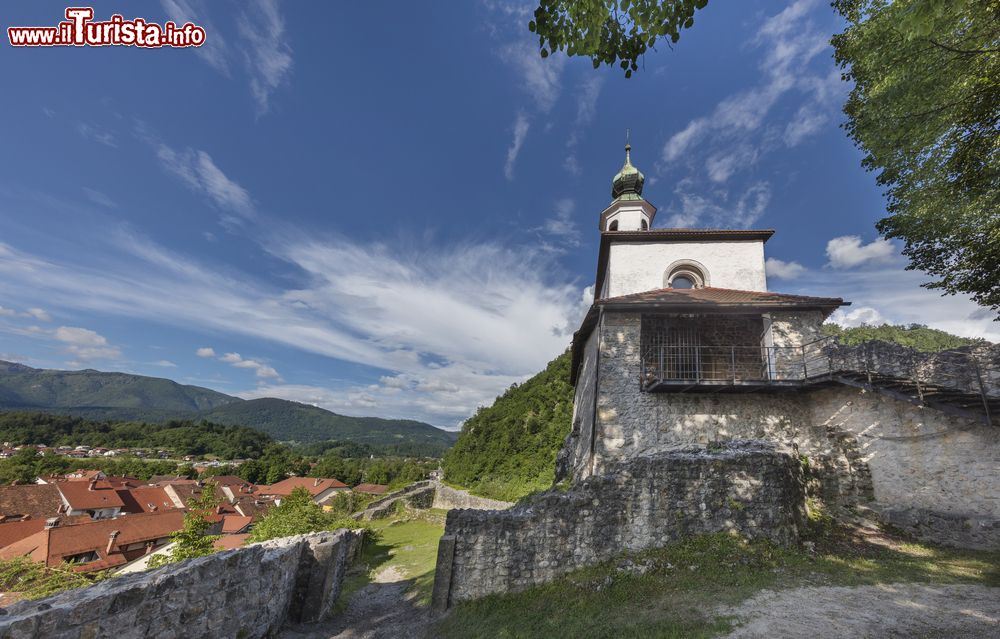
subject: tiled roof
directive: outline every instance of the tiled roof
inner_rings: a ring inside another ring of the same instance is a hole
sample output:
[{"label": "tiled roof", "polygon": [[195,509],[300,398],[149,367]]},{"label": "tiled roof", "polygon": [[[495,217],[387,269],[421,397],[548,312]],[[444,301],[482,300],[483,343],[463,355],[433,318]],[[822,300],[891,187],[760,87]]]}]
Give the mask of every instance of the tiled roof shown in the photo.
[{"label": "tiled roof", "polygon": [[0,524],[0,549],[39,532],[44,529],[46,520],[42,518]]},{"label": "tiled roof", "polygon": [[214,547],[219,550],[231,550],[242,546],[246,541],[250,534],[240,533],[242,534],[232,534],[224,535],[215,540]]},{"label": "tiled roof", "polygon": [[259,494],[268,495],[288,496],[296,488],[304,488],[314,497],[330,489],[338,489],[347,488],[347,485],[335,479],[323,478],[295,477],[291,477],[269,486],[259,486]]},{"label": "tiled roof", "polygon": [[252,517],[235,515],[225,515],[223,519],[222,534],[236,534],[241,532],[249,526],[252,522]]},{"label": "tiled roof", "polygon": [[7,517],[29,517],[33,519],[44,519],[58,514],[63,504],[57,486],[52,484],[28,484],[26,485],[0,485],[0,515]]},{"label": "tiled roof", "polygon": [[251,483],[237,476],[231,475],[221,475],[217,476],[212,476],[204,478],[203,481],[214,483],[219,486],[252,486]]},{"label": "tiled roof", "polygon": [[74,510],[88,510],[93,509],[123,507],[124,505],[114,488],[105,481],[70,481],[56,484],[55,486]]},{"label": "tiled roof", "polygon": [[129,513],[153,512],[173,509],[177,508],[163,487],[145,486],[140,488],[120,489],[116,491],[124,505],[122,511]]},{"label": "tiled roof", "polygon": [[383,495],[387,490],[389,486],[367,483],[362,483],[352,488],[352,492],[357,492],[375,495]]},{"label": "tiled roof", "polygon": [[600,305],[637,304],[671,304],[712,307],[730,306],[777,307],[795,306],[836,307],[847,304],[840,298],[826,298],[768,292],[705,287],[701,288],[684,289],[664,288],[616,297],[600,299],[596,303]]},{"label": "tiled roof", "polygon": [[[61,525],[46,529],[12,544],[0,549],[0,559],[10,559],[21,556],[28,556],[35,561],[44,562],[50,566],[60,565],[64,558],[92,551],[98,555],[99,560],[79,566],[78,570],[91,571],[124,564],[145,555],[145,547],[128,550],[127,546],[165,538],[183,526],[183,513],[178,510],[166,512],[129,515],[115,519],[96,520],[77,524]],[[106,550],[113,531],[118,531],[110,555]]]}]

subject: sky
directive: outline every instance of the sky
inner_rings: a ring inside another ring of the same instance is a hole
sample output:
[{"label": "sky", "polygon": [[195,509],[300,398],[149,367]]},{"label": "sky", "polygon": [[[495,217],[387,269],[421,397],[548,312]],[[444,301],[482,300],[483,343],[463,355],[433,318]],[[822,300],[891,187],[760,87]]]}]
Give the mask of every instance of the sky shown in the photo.
[{"label": "sky", "polygon": [[[885,199],[840,126],[847,91],[827,41],[842,26],[826,1],[712,0],[677,44],[648,53],[635,76],[558,54],[542,60],[526,27],[534,5],[510,0],[345,3],[313,2],[162,0],[158,3],[93,2],[96,20],[118,13],[159,23],[192,21],[206,28],[206,44],[200,48],[70,47],[4,49],[2,56],[4,141],[0,155],[0,358],[43,368],[115,370],[174,379],[247,398],[273,396],[314,404],[342,414],[413,418],[451,429],[508,387],[534,374],[565,348],[591,300],[601,212],[610,202],[610,179],[622,166],[625,131],[631,129],[632,161],[646,174],[645,197],[659,208],[655,227],[775,228],[766,248],[769,290],[850,299],[854,304],[833,318],[843,324],[917,322],[966,336],[1000,339],[996,316],[961,297],[943,297],[919,286],[929,278],[905,268],[898,243],[879,239],[873,224],[884,215]],[[38,1],[4,4],[3,26],[56,25],[67,5]]]}]

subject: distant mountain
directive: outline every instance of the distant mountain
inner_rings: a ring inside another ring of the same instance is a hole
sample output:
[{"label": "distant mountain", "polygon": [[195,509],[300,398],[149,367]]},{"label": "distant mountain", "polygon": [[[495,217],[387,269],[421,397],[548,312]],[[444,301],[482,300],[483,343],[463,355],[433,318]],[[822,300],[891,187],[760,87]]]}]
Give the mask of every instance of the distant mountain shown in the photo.
[{"label": "distant mountain", "polygon": [[458,435],[418,421],[342,416],[314,406],[273,398],[246,400],[198,386],[182,385],[168,379],[94,370],[66,371],[40,369],[0,360],[0,410],[30,410],[76,415],[92,419],[161,422],[172,420],[205,420],[219,424],[247,426],[266,433],[278,441],[307,443],[330,440],[353,441],[388,448],[404,454],[408,451],[441,454],[454,443]]}]

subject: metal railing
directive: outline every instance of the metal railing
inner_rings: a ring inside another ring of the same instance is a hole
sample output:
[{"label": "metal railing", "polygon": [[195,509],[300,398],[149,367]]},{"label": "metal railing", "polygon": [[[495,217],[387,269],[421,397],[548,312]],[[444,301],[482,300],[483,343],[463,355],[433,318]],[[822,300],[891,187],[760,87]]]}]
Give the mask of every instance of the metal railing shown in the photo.
[{"label": "metal railing", "polygon": [[831,373],[831,360],[826,351],[827,347],[836,343],[830,338],[824,338],[799,346],[774,346],[656,345],[643,350],[641,377],[644,388],[662,384],[677,384],[722,383],[739,384],[802,381]]}]

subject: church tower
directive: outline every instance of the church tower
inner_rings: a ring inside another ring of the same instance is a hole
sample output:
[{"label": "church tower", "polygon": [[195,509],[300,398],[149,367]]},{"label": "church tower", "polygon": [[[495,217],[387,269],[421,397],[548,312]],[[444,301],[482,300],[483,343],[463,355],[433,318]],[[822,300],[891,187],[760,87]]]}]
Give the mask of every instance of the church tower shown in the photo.
[{"label": "church tower", "polygon": [[645,231],[651,228],[656,212],[656,207],[641,197],[645,179],[642,173],[630,163],[631,144],[626,144],[625,149],[626,156],[624,165],[612,181],[612,203],[600,215],[600,231]]}]

